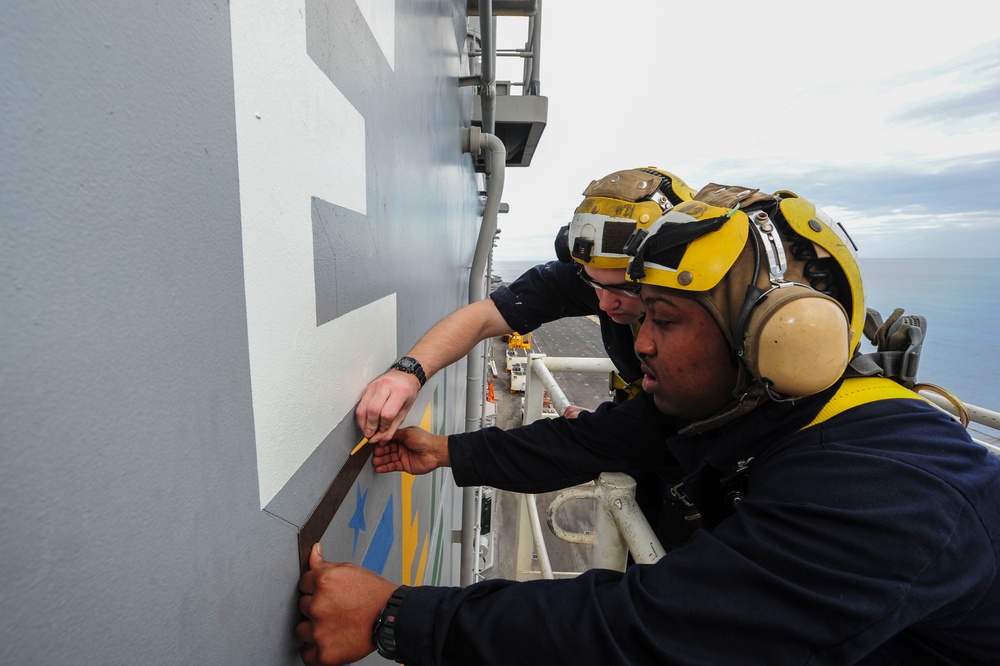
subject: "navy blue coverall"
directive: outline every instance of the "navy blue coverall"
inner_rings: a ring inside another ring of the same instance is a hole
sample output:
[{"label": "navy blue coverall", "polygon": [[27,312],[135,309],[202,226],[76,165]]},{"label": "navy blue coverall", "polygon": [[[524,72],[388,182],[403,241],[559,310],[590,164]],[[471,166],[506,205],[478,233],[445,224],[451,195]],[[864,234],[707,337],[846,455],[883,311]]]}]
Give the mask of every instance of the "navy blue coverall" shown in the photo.
[{"label": "navy blue coverall", "polygon": [[401,661],[407,664],[814,664],[1000,664],[1000,460],[970,440],[962,427],[921,399],[887,399],[857,406],[809,427],[836,388],[794,403],[768,403],[719,429],[701,434],[676,434],[684,424],[657,414],[648,398],[610,405],[575,419],[544,420],[510,431],[491,429],[448,437],[455,480],[461,485],[487,484],[514,490],[544,491],[593,478],[598,472],[653,468],[679,459],[688,472],[684,486],[703,514],[704,527],[654,565],[635,565],[622,572],[591,570],[572,580],[521,582],[492,580],[461,588],[418,587],[410,591],[399,610],[396,628]]}]

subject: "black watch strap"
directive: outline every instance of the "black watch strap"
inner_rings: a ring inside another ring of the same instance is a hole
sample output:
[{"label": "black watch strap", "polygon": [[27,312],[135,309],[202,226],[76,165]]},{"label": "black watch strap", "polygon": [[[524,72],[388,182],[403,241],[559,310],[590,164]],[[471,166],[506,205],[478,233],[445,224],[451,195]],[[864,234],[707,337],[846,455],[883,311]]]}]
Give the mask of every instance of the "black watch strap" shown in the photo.
[{"label": "black watch strap", "polygon": [[426,382],[426,375],[419,361],[409,356],[403,356],[389,367],[415,376],[418,380],[422,388]]},{"label": "black watch strap", "polygon": [[395,630],[396,614],[407,592],[412,588],[401,584],[393,593],[373,625],[372,634],[372,642],[379,655],[385,658],[396,660],[398,655]]}]

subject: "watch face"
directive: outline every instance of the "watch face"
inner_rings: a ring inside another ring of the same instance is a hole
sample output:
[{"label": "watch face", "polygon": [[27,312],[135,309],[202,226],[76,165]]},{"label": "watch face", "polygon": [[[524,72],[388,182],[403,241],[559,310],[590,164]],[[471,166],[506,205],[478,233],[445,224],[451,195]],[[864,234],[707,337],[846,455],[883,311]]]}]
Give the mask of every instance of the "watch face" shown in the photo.
[{"label": "watch face", "polygon": [[399,370],[406,373],[414,375],[419,380],[421,387],[425,384],[426,378],[422,367],[416,359],[404,356],[394,363],[391,368]]}]

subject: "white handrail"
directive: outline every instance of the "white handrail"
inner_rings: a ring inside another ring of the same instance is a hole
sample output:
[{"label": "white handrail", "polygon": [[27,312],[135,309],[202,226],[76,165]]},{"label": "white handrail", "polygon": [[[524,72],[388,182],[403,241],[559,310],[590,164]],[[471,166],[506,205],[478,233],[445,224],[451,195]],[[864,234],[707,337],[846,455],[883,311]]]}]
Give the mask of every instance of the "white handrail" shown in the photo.
[{"label": "white handrail", "polygon": [[[595,548],[592,563],[596,567],[624,570],[628,553],[632,552],[634,561],[642,563],[653,563],[663,556],[665,550],[634,500],[635,482],[629,475],[618,473],[606,473],[601,475],[593,488],[572,488],[561,493],[551,504],[548,511],[548,522],[551,532],[564,541],[593,544]],[[550,357],[534,353],[529,355],[524,400],[523,424],[528,424],[542,417],[543,393],[547,392],[554,407],[561,414],[570,403],[549,371],[591,372],[608,373],[615,369],[609,358]],[[568,532],[559,527],[555,519],[556,512],[563,503],[575,499],[588,499],[596,501],[598,505],[593,533],[586,535]],[[528,495],[527,499],[527,515],[531,528],[535,551],[544,577],[553,577],[547,549],[542,536],[540,522],[534,495]]]},{"label": "white handrail", "polygon": [[[552,533],[565,542],[595,545],[592,563],[594,567],[623,570],[627,562],[627,554],[631,552],[636,563],[654,563],[667,553],[634,499],[636,483],[632,477],[623,473],[602,473],[592,488],[571,488],[559,494],[551,503],[547,513],[548,524]],[[575,500],[592,500],[598,503],[594,531],[585,534],[570,532],[562,528],[556,520],[558,510],[565,502]]]},{"label": "white handrail", "polygon": [[553,579],[554,577],[547,550],[544,546],[544,540],[539,516],[537,508],[536,497],[532,494],[526,495],[526,507],[529,517],[533,539],[536,544],[542,543],[542,548],[536,547],[542,577],[546,579]]}]

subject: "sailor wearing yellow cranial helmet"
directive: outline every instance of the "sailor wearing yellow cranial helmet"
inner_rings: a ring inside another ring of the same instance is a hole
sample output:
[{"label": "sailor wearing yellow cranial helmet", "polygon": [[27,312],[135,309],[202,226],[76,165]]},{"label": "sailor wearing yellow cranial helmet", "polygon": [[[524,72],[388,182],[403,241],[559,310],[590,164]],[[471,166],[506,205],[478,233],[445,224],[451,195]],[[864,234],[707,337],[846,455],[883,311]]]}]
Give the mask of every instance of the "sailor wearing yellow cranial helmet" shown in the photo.
[{"label": "sailor wearing yellow cranial helmet", "polygon": [[601,269],[610,268],[625,269],[630,258],[624,251],[624,246],[639,224],[649,224],[677,205],[692,198],[696,192],[676,175],[655,167],[616,171],[594,181],[584,190],[584,199],[575,211],[571,222],[560,230],[555,242],[557,256],[566,263],[572,262]]},{"label": "sailor wearing yellow cranial helmet", "polygon": [[821,392],[840,379],[859,346],[865,320],[863,290],[853,242],[842,227],[808,201],[787,190],[768,195],[753,189],[710,184],[697,193],[693,200],[681,204],[654,221],[639,224],[626,249],[632,256],[627,273],[631,281],[684,291],[701,303],[719,324],[740,364],[740,379],[733,396],[740,402],[728,418],[751,409],[763,399],[792,399]]},{"label": "sailor wearing yellow cranial helmet", "polygon": [[[674,174],[656,167],[646,167],[616,171],[591,182],[583,193],[585,198],[576,209],[570,223],[561,228],[555,240],[556,256],[564,263],[576,263],[579,277],[597,290],[608,290],[620,296],[637,299],[639,288],[621,278],[613,285],[595,282],[583,268],[620,270],[624,273],[630,258],[625,252],[624,246],[639,224],[649,224],[677,205],[692,199],[696,191]],[[608,387],[622,395],[633,397],[641,393],[641,377],[630,383],[621,377],[619,373],[612,372]],[[638,329],[638,323],[632,325],[634,334]]]}]

